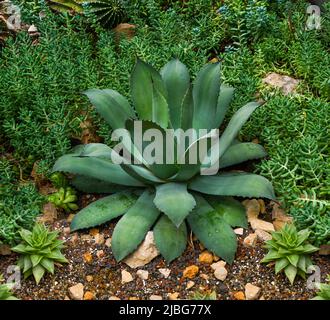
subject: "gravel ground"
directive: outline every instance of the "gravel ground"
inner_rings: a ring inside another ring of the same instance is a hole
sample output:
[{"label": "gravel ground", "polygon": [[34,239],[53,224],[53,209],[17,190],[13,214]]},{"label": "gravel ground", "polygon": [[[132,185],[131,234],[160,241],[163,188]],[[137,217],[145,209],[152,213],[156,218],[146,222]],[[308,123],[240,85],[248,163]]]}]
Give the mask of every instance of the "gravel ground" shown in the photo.
[{"label": "gravel ground", "polygon": [[[168,294],[178,293],[178,299],[189,299],[193,292],[200,291],[204,292],[216,290],[218,300],[227,300],[234,299],[234,294],[239,291],[243,291],[246,284],[251,283],[261,288],[261,298],[267,300],[309,299],[315,296],[315,291],[307,289],[305,280],[297,279],[294,285],[290,284],[283,274],[275,275],[272,267],[259,264],[266,252],[260,241],[253,249],[243,246],[243,238],[253,230],[245,230],[243,235],[238,237],[239,243],[235,261],[232,265],[225,265],[229,275],[223,282],[218,280],[214,277],[212,268],[207,264],[200,263],[198,259],[199,255],[202,251],[198,241],[191,241],[183,255],[168,266],[160,256],[140,269],[149,271],[149,278],[145,280],[140,279],[136,274],[137,269],[132,269],[123,263],[117,263],[112,254],[111,248],[103,244],[96,244],[92,235],[88,231],[71,234],[67,233],[68,222],[64,219],[54,223],[53,228],[60,230],[62,239],[66,240],[66,248],[64,252],[70,263],[66,265],[57,267],[55,275],[48,275],[44,277],[38,287],[31,278],[22,282],[22,287],[14,293],[17,297],[28,300],[35,299],[47,300],[64,299],[68,297],[68,288],[78,283],[83,283],[85,292],[90,291],[97,300],[107,300],[113,296],[123,299],[140,300],[149,299],[151,295],[160,295],[164,299],[168,299]],[[322,282],[330,271],[330,256],[320,256],[316,254],[312,257],[315,263],[321,270]],[[17,256],[14,254],[10,256],[0,256],[0,273],[6,274],[7,267],[15,263]],[[199,272],[194,279],[186,279],[182,277],[183,270],[190,265],[198,265]],[[107,239],[111,236],[115,224],[111,223],[101,227],[98,231]],[[125,284],[121,284],[121,272],[124,268],[131,273],[134,280]],[[159,272],[158,268],[168,268],[172,271],[167,279]],[[83,256],[87,253],[91,253],[92,261],[88,264]],[[194,281],[195,285],[191,289],[186,288],[188,281]],[[104,251],[104,257],[96,256],[99,249]]]}]

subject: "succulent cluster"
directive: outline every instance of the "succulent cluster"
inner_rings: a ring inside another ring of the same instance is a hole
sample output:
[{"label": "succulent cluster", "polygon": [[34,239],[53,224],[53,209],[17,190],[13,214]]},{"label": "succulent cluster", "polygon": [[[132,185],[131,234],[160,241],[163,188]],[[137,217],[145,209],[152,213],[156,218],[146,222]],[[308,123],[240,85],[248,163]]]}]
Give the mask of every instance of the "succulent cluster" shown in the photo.
[{"label": "succulent cluster", "polygon": [[[58,159],[53,168],[53,172],[67,172],[76,176],[72,183],[79,190],[92,193],[103,193],[112,189],[114,194],[103,198],[91,204],[79,212],[72,221],[71,231],[96,226],[124,214],[114,229],[112,240],[112,247],[115,258],[120,261],[136,249],[150,229],[153,229],[157,247],[165,259],[169,262],[180,256],[186,247],[187,237],[186,221],[194,233],[204,246],[230,263],[233,261],[237,246],[236,236],[232,228],[237,226],[246,227],[247,223],[244,207],[230,196],[275,198],[273,188],[270,182],[262,176],[243,172],[225,172],[225,168],[250,160],[264,157],[266,153],[262,145],[251,143],[243,143],[237,140],[238,132],[259,104],[255,102],[249,103],[237,111],[222,134],[216,145],[206,144],[205,152],[199,155],[213,154],[211,148],[218,148],[209,161],[205,162],[201,160],[193,164],[188,161],[178,161],[176,156],[173,164],[162,161],[161,165],[148,160],[144,154],[152,142],[135,145],[133,133],[136,121],[142,126],[142,130],[154,129],[161,133],[162,145],[166,145],[165,129],[195,129],[195,133],[204,128],[207,134],[195,137],[188,144],[185,138],[176,140],[180,154],[180,160],[187,160],[191,151],[199,149],[203,142],[209,142],[210,132],[221,126],[233,95],[233,88],[221,84],[220,64],[209,63],[200,70],[193,84],[186,66],[176,58],[165,65],[160,73],[147,63],[138,60],[133,70],[131,78],[131,88],[132,100],[135,108],[131,107],[127,99],[115,90],[89,89],[86,94],[96,109],[114,130],[126,128],[123,132],[128,135],[123,140],[125,151],[131,159],[129,163],[115,150],[104,144],[97,143],[77,146],[68,154]],[[199,174],[202,170],[217,162],[221,171],[216,171],[213,176]]]},{"label": "succulent cluster", "polygon": [[317,293],[316,297],[315,297],[311,300],[330,300],[330,275],[328,275],[328,283],[322,283],[318,285],[319,289],[319,291]]},{"label": "succulent cluster", "polygon": [[264,263],[275,262],[275,272],[276,274],[283,271],[292,285],[294,281],[297,274],[298,275],[305,279],[308,268],[312,265],[312,261],[309,256],[312,253],[318,251],[319,248],[307,243],[307,241],[310,235],[310,231],[307,228],[298,232],[296,228],[293,224],[286,224],[281,230],[272,233],[272,239],[266,242],[266,248],[270,250],[261,262]]},{"label": "succulent cluster", "polygon": [[[3,300],[19,300],[12,294],[11,289],[13,288],[13,284],[6,284],[8,283],[2,284],[0,283],[0,301]],[[1,273],[0,276],[0,281],[1,282],[2,278],[3,280]]]},{"label": "succulent cluster", "polygon": [[67,263],[67,259],[63,255],[60,250],[64,247],[62,241],[58,239],[58,232],[54,231],[50,231],[42,224],[36,224],[31,232],[23,229],[20,233],[23,242],[12,248],[12,251],[19,253],[20,257],[18,261],[18,266],[23,272],[25,279],[33,275],[37,285],[46,272],[53,274],[55,267],[55,263]]}]

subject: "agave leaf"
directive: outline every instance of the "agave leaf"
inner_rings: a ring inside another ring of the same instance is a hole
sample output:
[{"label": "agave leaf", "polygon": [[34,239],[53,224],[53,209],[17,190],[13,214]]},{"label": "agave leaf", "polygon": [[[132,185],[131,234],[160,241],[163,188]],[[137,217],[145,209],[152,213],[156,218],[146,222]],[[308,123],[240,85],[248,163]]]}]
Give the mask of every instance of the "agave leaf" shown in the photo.
[{"label": "agave leaf", "polygon": [[186,217],[196,205],[196,202],[194,198],[187,190],[187,185],[183,183],[165,183],[167,184],[158,185],[156,188],[156,195],[154,199],[154,203],[159,210],[165,213],[174,224],[179,227]]},{"label": "agave leaf", "polygon": [[120,165],[111,163],[110,161],[103,159],[86,157],[82,158],[77,157],[70,155],[64,155],[57,160],[53,168],[53,172],[58,171],[66,172],[81,175],[87,176],[92,178],[102,180],[107,182],[121,185],[134,186],[144,186],[141,182],[133,178],[129,175],[122,169]]},{"label": "agave leaf", "polygon": [[86,94],[91,102],[95,107],[98,112],[109,124],[112,129],[124,128],[126,120],[135,117],[134,113],[129,104],[126,98],[125,98],[117,92],[113,90],[108,89],[104,90],[96,89],[89,89],[83,93]]},{"label": "agave leaf", "polygon": [[124,159],[121,156],[108,146],[104,144],[100,143],[91,143],[89,144],[81,145],[81,148],[80,146],[76,146],[76,150],[75,155],[79,157],[96,157],[110,160],[114,159],[117,161]]},{"label": "agave leaf", "polygon": [[176,227],[166,215],[162,215],[156,224],[153,230],[155,242],[158,249],[162,255],[168,263],[180,256],[184,251],[186,247],[187,237],[187,231],[185,222],[181,223],[179,228]]},{"label": "agave leaf", "polygon": [[220,89],[220,93],[218,99],[216,114],[214,124],[214,128],[216,128],[220,127],[224,119],[229,107],[230,103],[232,100],[234,93],[234,88],[230,87],[226,85],[221,85]]},{"label": "agave leaf", "polygon": [[153,121],[160,125],[161,127],[166,128],[168,124],[169,116],[169,112],[166,97],[166,90],[165,85],[160,75],[153,67],[138,59],[132,72],[131,79],[131,89],[132,99],[140,120],[148,120]]},{"label": "agave leaf", "polygon": [[194,83],[193,90],[194,109],[193,118],[193,128],[198,129],[211,129],[215,127],[213,126],[217,110],[217,106],[220,90],[220,63],[209,63],[202,68],[197,75]]},{"label": "agave leaf", "polygon": [[218,212],[223,218],[227,223],[233,227],[240,227],[247,228],[248,226],[246,214],[246,211],[243,205],[238,201],[230,197],[213,197],[211,198],[207,198],[208,202],[213,206],[214,210]]},{"label": "agave leaf", "polygon": [[290,262],[285,258],[280,258],[282,259],[277,260],[275,264],[275,274],[277,274],[286,267],[288,266]]},{"label": "agave leaf", "polygon": [[226,151],[220,159],[219,166],[220,169],[224,168],[244,162],[250,160],[262,158],[266,156],[267,154],[265,150],[261,145],[253,143],[236,143],[238,144],[231,145]]},{"label": "agave leaf", "polygon": [[229,224],[225,221],[221,215],[213,209],[207,201],[198,195],[195,196],[197,204],[195,208],[188,216],[187,220],[193,232],[205,247],[229,263],[233,262],[237,246],[237,241],[236,236]]},{"label": "agave leaf", "polygon": [[295,283],[294,282],[294,280],[297,274],[297,268],[291,264],[287,266],[284,270],[285,273],[291,284]]},{"label": "agave leaf", "polygon": [[153,203],[154,194],[153,194],[146,190],[137,201],[118,222],[114,230],[112,238],[112,247],[113,253],[117,261],[121,261],[123,259],[129,254],[133,252],[142,241],[145,236],[157,219],[160,213]]},{"label": "agave leaf", "polygon": [[33,266],[32,272],[34,277],[37,284],[39,284],[40,281],[45,273],[46,269],[45,271],[44,267],[38,264],[34,268]]},{"label": "agave leaf", "polygon": [[131,208],[137,199],[136,195],[130,192],[120,192],[103,198],[92,203],[80,211],[73,219],[70,227],[72,231],[88,228],[103,224],[125,213],[130,208]]},{"label": "agave leaf", "polygon": [[[192,115],[193,109],[192,99],[188,99],[189,95],[190,87],[190,77],[189,72],[186,66],[177,59],[174,59],[169,62],[161,69],[160,73],[164,82],[165,86],[167,90],[168,98],[167,98],[170,115],[170,119],[171,125],[174,129],[183,128],[182,123],[187,120],[183,118],[186,114]],[[191,127],[191,122],[189,127]]]},{"label": "agave leaf", "polygon": [[232,196],[253,197],[262,197],[270,199],[275,199],[275,196],[272,185],[267,179],[259,175],[247,173],[225,173],[214,176],[199,176],[195,178],[189,183],[188,187],[189,189],[203,193],[214,195]]},{"label": "agave leaf", "polygon": [[155,176],[153,173],[144,167],[143,166],[135,165],[121,164],[122,168],[132,177],[140,181],[145,184],[154,184],[163,183],[164,181]]}]

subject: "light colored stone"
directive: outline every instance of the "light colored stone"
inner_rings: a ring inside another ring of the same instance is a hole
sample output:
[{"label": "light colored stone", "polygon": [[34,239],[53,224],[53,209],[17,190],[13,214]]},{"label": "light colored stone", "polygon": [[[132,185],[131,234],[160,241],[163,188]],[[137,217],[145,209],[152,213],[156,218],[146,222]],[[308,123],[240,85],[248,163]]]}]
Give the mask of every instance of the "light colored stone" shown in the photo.
[{"label": "light colored stone", "polygon": [[64,300],[72,300],[67,296],[65,296]]},{"label": "light colored stone", "polygon": [[285,95],[296,92],[296,88],[299,82],[299,80],[292,78],[288,76],[279,74],[274,72],[267,74],[267,76],[261,81],[264,83],[273,87],[280,89],[283,93]]},{"label": "light colored stone", "polygon": [[243,235],[244,231],[244,229],[242,228],[236,228],[235,230],[234,228],[234,233],[238,235]]},{"label": "light colored stone", "polygon": [[70,241],[74,244],[76,244],[78,242],[79,238],[78,234],[76,233],[74,233],[71,237]]},{"label": "light colored stone", "polygon": [[28,30],[28,33],[34,33],[38,32],[38,30],[36,26],[35,25],[31,25]]},{"label": "light colored stone", "polygon": [[105,252],[103,250],[99,250],[96,252],[96,256],[100,259],[105,256]]},{"label": "light colored stone", "polygon": [[266,207],[263,199],[258,199],[258,201],[260,208],[260,212],[261,214],[265,214],[266,212]]},{"label": "light colored stone", "polygon": [[95,228],[91,228],[93,229],[90,229],[89,233],[90,235],[95,237],[98,233],[99,235],[99,229]]},{"label": "light colored stone", "polygon": [[257,219],[260,211],[260,205],[258,201],[259,200],[253,199],[250,200],[248,199],[242,202],[246,209],[247,217],[249,222],[254,219]]},{"label": "light colored stone", "polygon": [[271,232],[275,231],[274,225],[272,223],[262,220],[258,219],[254,219],[250,221],[251,226],[253,230],[258,230],[256,229],[262,230],[267,232]]},{"label": "light colored stone", "polygon": [[92,254],[89,252],[87,252],[83,254],[83,258],[86,263],[90,264],[92,262],[93,258]]},{"label": "light colored stone", "polygon": [[122,270],[121,273],[122,278],[121,283],[123,284],[133,281],[133,276],[128,271],[124,270]]},{"label": "light colored stone", "polygon": [[186,267],[183,272],[183,277],[186,278],[192,279],[197,275],[199,271],[199,267],[195,265],[191,265],[191,266]]},{"label": "light colored stone", "polygon": [[94,294],[90,291],[86,291],[88,292],[85,292],[84,296],[84,300],[94,300],[95,298]]},{"label": "light colored stone", "polygon": [[92,282],[93,280],[94,279],[92,275],[87,275],[86,278],[87,283],[88,282]]},{"label": "light colored stone", "polygon": [[68,236],[69,235],[71,231],[70,227],[65,227],[63,230],[63,234],[66,236]]},{"label": "light colored stone", "polygon": [[255,246],[257,242],[257,235],[256,233],[252,233],[248,235],[243,241],[243,245],[247,247],[255,247]]},{"label": "light colored stone", "polygon": [[208,251],[206,251],[202,252],[199,256],[199,261],[200,263],[211,264],[213,261],[213,254]]},{"label": "light colored stone", "polygon": [[99,233],[94,236],[94,240],[97,245],[101,245],[104,244],[105,241],[104,236],[105,235],[103,235]]},{"label": "light colored stone", "polygon": [[255,234],[256,232],[257,236],[260,240],[265,242],[266,241],[271,240],[272,238],[271,234],[265,231],[258,229],[256,231],[255,229]]},{"label": "light colored stone", "polygon": [[105,242],[105,246],[110,247],[111,247],[111,238],[107,238]]},{"label": "light colored stone", "polygon": [[159,255],[159,252],[155,244],[154,239],[153,232],[149,231],[146,236],[145,239],[135,252],[129,256],[129,257],[124,260],[125,263],[132,268],[136,268],[141,267],[147,264],[152,260]]},{"label": "light colored stone", "polygon": [[160,268],[159,271],[164,277],[164,278],[168,278],[171,272],[171,270],[167,268]]},{"label": "light colored stone", "polygon": [[245,300],[245,297],[244,292],[240,291],[236,292],[234,294],[234,299],[237,300]]},{"label": "light colored stone", "polygon": [[186,287],[187,290],[191,289],[195,284],[195,282],[193,281],[188,281]]},{"label": "light colored stone", "polygon": [[169,300],[178,300],[179,294],[178,292],[173,292],[175,293],[169,293],[168,296]]},{"label": "light colored stone", "polygon": [[81,283],[79,283],[73,286],[68,289],[70,298],[74,300],[83,300],[84,294],[84,285]]},{"label": "light colored stone", "polygon": [[149,272],[145,270],[138,270],[136,273],[138,277],[142,279],[143,280],[147,280],[149,276]]},{"label": "light colored stone", "polygon": [[201,278],[205,280],[209,280],[209,276],[207,274],[201,273],[200,275],[200,279]]},{"label": "light colored stone", "polygon": [[250,283],[247,283],[245,286],[245,294],[246,300],[255,300],[259,297],[261,290],[262,289]]},{"label": "light colored stone", "polygon": [[214,271],[219,268],[224,267],[226,266],[226,262],[221,260],[215,263],[211,264],[211,266],[210,266]]},{"label": "light colored stone", "polygon": [[40,222],[45,223],[52,223],[57,220],[58,216],[58,212],[56,207],[53,203],[49,202],[43,205],[42,213],[44,213],[40,216],[39,216],[37,220]]},{"label": "light colored stone", "polygon": [[112,296],[108,299],[111,300],[121,300],[121,299],[115,296]]},{"label": "light colored stone", "polygon": [[283,208],[280,207],[280,204],[273,202],[272,217],[274,221],[273,220],[274,229],[277,231],[283,228],[284,225],[288,223],[292,223],[293,222],[293,218],[287,215],[286,214]]},{"label": "light colored stone", "polygon": [[82,235],[81,238],[81,240],[88,242],[90,242],[92,239],[93,238],[89,235]]},{"label": "light colored stone", "polygon": [[228,274],[227,270],[223,267],[221,267],[217,268],[214,272],[214,275],[218,280],[223,281],[225,280]]},{"label": "light colored stone", "polygon": [[163,300],[162,296],[158,295],[151,295],[149,299],[150,300]]}]

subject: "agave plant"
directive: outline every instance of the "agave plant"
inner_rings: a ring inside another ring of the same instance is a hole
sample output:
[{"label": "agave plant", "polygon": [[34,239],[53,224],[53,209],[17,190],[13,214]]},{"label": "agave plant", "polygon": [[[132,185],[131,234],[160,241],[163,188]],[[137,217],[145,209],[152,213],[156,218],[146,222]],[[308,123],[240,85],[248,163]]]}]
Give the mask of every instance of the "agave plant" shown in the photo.
[{"label": "agave plant", "polygon": [[[114,149],[102,144],[88,144],[75,147],[70,153],[59,158],[52,170],[75,174],[72,183],[78,190],[91,193],[114,193],[91,204],[79,212],[72,221],[71,231],[99,225],[122,215],[114,230],[112,240],[112,249],[115,257],[119,262],[137,248],[149,230],[153,230],[156,244],[161,254],[169,262],[181,255],[187,245],[187,223],[204,246],[228,262],[233,262],[237,246],[236,237],[231,227],[247,227],[245,211],[241,204],[230,196],[275,198],[271,183],[262,176],[243,172],[225,172],[224,168],[249,160],[263,157],[267,154],[262,146],[252,143],[239,142],[236,138],[240,129],[259,104],[252,101],[237,111],[222,134],[216,147],[220,151],[211,162],[185,163],[180,162],[155,164],[143,158],[144,151],[152,144],[144,142],[142,148],[133,144],[127,147],[126,152],[139,164],[125,163],[118,163],[112,160],[122,157]],[[199,71],[192,85],[187,67],[176,59],[166,64],[160,73],[148,64],[138,60],[131,75],[131,92],[134,109],[125,97],[113,90],[91,89],[85,92],[96,109],[113,129],[127,128],[129,138],[122,141],[135,140],[129,133],[136,122],[142,123],[143,129],[154,128],[161,132],[168,128],[177,129],[204,129],[208,132],[222,124],[234,92],[233,88],[220,84],[220,64],[207,64]],[[199,147],[201,142],[209,138],[208,134],[194,138],[192,143],[177,139],[176,144],[184,147],[182,156],[186,157],[192,149]],[[220,171],[211,176],[200,174],[201,167],[207,167],[218,160]],[[209,154],[214,145],[210,145],[205,154]]]},{"label": "agave plant", "polygon": [[272,239],[266,242],[266,246],[269,250],[268,254],[264,258],[261,262],[263,263],[267,263],[275,261],[275,272],[276,274],[284,270],[284,272],[292,285],[294,281],[297,274],[298,275],[305,279],[308,268],[313,264],[309,256],[310,254],[319,250],[320,249],[306,242],[310,236],[310,232],[307,228],[298,232],[296,228],[293,224],[286,224],[281,230],[272,233]]},{"label": "agave plant", "polygon": [[21,243],[11,249],[11,250],[20,254],[21,256],[18,261],[18,266],[23,272],[25,279],[33,275],[37,284],[38,284],[43,276],[47,272],[54,273],[55,263],[67,263],[67,260],[60,251],[63,247],[63,241],[57,239],[59,233],[55,231],[50,231],[42,224],[36,224],[33,229],[32,232],[27,230],[21,230],[20,234],[22,239]]}]

